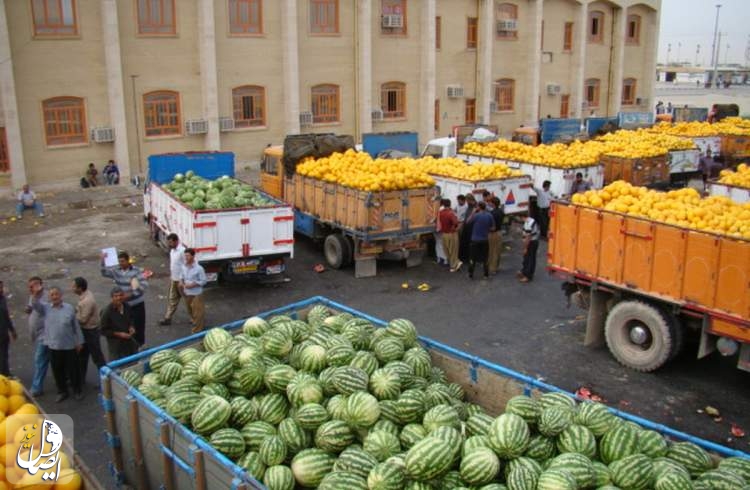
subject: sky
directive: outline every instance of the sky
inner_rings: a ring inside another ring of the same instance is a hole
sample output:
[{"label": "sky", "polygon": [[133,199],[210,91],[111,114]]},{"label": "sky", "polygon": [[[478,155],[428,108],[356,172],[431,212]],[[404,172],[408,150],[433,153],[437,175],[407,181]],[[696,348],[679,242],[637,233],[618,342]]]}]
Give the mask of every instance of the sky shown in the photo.
[{"label": "sky", "polygon": [[662,0],[662,5],[658,60],[661,64],[667,61],[668,45],[671,44],[670,63],[679,60],[695,63],[697,46],[700,45],[700,51],[698,55],[698,64],[710,65],[711,53],[716,12],[716,4],[721,4],[719,19],[719,31],[726,34],[722,36],[719,62],[723,64],[726,60],[730,63],[750,64],[750,59],[745,59],[750,37],[750,0]]}]

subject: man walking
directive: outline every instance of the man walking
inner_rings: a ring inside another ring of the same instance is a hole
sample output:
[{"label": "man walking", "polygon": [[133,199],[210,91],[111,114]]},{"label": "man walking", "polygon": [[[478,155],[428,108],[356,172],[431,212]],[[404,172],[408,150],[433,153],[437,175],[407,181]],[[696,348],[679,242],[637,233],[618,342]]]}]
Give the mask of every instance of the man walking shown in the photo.
[{"label": "man walking", "polygon": [[118,254],[118,266],[110,268],[105,267],[104,262],[104,257],[102,257],[101,269],[101,273],[103,277],[113,278],[116,286],[123,290],[125,303],[130,307],[133,325],[135,329],[135,333],[134,337],[140,346],[145,345],[145,323],[146,319],[145,306],[144,290],[147,286],[143,270],[130,264],[130,258],[127,252],[121,251]]},{"label": "man walking", "polygon": [[442,233],[443,245],[451,273],[460,269],[463,263],[458,259],[458,227],[459,225],[457,216],[451,208],[451,203],[450,199],[441,199],[441,209],[438,216],[438,220]]},{"label": "man walking", "polygon": [[467,224],[471,225],[471,240],[470,245],[469,278],[473,280],[473,275],[476,264],[480,262],[483,264],[484,272],[484,280],[489,277],[488,251],[489,247],[488,242],[490,232],[494,231],[495,225],[493,218],[486,210],[486,204],[482,201],[477,204],[477,208],[467,220]]},{"label": "man walking", "polygon": [[131,309],[125,302],[125,293],[121,288],[116,287],[111,290],[111,302],[103,311],[101,319],[101,333],[107,340],[108,348],[108,352],[110,360],[117,360],[135,354],[138,350],[138,345],[134,337],[136,331],[133,325],[131,314]]},{"label": "man walking", "polygon": [[79,362],[82,382],[85,382],[89,356],[98,370],[107,363],[106,362],[101,350],[99,322],[99,309],[93,294],[88,288],[88,284],[86,279],[82,277],[76,277],[73,282],[72,288],[74,292],[79,298],[76,308],[76,318],[81,326],[84,342],[83,347],[79,353]]},{"label": "man walking", "polygon": [[171,281],[169,289],[167,310],[163,319],[159,321],[159,325],[164,326],[171,324],[171,319],[175,313],[179,304],[181,297],[179,286],[182,268],[184,265],[184,254],[185,248],[180,242],[177,234],[172,233],[167,236],[167,244],[169,248],[170,264],[170,277]]},{"label": "man walking", "polygon": [[538,218],[541,237],[546,239],[547,237],[549,222],[549,211],[552,198],[554,197],[550,191],[551,182],[549,180],[545,180],[541,189],[534,187],[537,199],[536,200],[538,212]]},{"label": "man walking", "polygon": [[29,315],[28,322],[31,340],[34,346],[33,363],[34,368],[31,389],[31,395],[36,397],[43,395],[43,387],[50,360],[49,350],[44,342],[44,314],[31,306],[36,303],[47,303],[47,298],[42,279],[37,276],[33,276],[28,281],[29,297],[25,311]]},{"label": "man walking", "polygon": [[15,341],[17,338],[17,334],[10,316],[6,298],[4,294],[4,284],[0,279],[0,374],[10,377],[9,362],[9,345],[11,340]]},{"label": "man walking", "polygon": [[489,212],[493,218],[494,226],[494,231],[489,232],[488,241],[488,268],[491,275],[497,274],[500,264],[502,243],[501,230],[505,217],[504,213],[504,209],[498,197],[494,196],[491,199],[492,208]]},{"label": "man walking", "polygon": [[31,308],[44,314],[44,342],[50,352],[50,362],[58,393],[56,400],[57,404],[69,398],[68,384],[69,380],[76,400],[82,399],[82,385],[77,354],[82,348],[84,340],[73,306],[62,301],[62,291],[55,286],[49,289],[49,303],[35,301]]},{"label": "man walking", "polygon": [[191,248],[187,248],[184,252],[185,263],[182,269],[180,287],[184,296],[190,317],[193,325],[192,332],[195,333],[202,331],[205,326],[205,312],[203,299],[202,295],[203,289],[207,281],[205,272],[203,267],[195,261],[195,251]]},{"label": "man walking", "polygon": [[520,282],[526,283],[532,280],[535,272],[537,251],[538,249],[540,232],[539,227],[535,220],[531,217],[527,217],[523,226],[523,235],[524,253],[523,257],[522,270],[516,274]]}]

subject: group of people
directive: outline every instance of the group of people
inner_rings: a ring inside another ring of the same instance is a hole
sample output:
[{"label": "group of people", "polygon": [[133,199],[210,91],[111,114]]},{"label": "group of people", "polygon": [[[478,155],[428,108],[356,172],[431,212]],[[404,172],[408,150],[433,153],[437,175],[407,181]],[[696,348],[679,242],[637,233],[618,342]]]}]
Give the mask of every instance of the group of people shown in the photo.
[{"label": "group of people", "polygon": [[[109,360],[115,360],[135,354],[145,343],[146,324],[145,295],[150,273],[133,265],[127,252],[119,251],[115,267],[105,266],[106,254],[101,257],[101,276],[114,280],[114,286],[110,292],[110,302],[101,311],[86,279],[82,277],[74,278],[69,289],[79,298],[75,306],[63,301],[63,290],[57,286],[45,288],[42,277],[34,276],[28,280],[29,297],[25,311],[27,315],[31,340],[33,344],[33,376],[31,390],[32,396],[41,396],[47,371],[51,368],[57,390],[57,403],[69,398],[71,390],[75,399],[81,399],[89,358],[98,369],[107,363],[101,348],[101,337],[106,338]],[[204,329],[205,323],[202,294],[206,281],[205,270],[195,259],[195,251],[180,244],[178,235],[172,234],[167,238],[170,249],[170,294],[166,314],[160,325],[169,325],[182,297],[185,301],[194,333]],[[10,375],[9,356],[9,344],[18,338],[4,293],[3,283],[0,279],[0,374]]]},{"label": "group of people", "polygon": [[[120,176],[119,168],[118,167],[114,160],[109,160],[108,162],[102,170],[102,174],[103,182],[107,185],[114,185],[119,184]],[[93,162],[88,165],[85,175],[81,180],[81,186],[85,188],[98,186],[100,182],[99,179],[99,172]]]}]

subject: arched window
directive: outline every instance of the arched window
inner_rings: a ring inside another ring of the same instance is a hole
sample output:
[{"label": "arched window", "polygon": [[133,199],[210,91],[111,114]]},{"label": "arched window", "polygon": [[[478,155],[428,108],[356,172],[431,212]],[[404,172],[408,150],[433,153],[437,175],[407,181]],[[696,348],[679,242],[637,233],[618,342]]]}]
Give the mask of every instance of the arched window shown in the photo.
[{"label": "arched window", "polygon": [[514,109],[514,101],[515,91],[514,87],[515,83],[513,79],[498,79],[495,84],[495,96],[496,110],[500,112],[513,111]]},{"label": "arched window", "polygon": [[621,101],[622,105],[634,105],[636,101],[636,94],[637,82],[635,78],[626,78],[623,82],[622,94]]},{"label": "arched window", "polygon": [[311,102],[311,106],[313,117],[313,123],[334,123],[340,121],[340,107],[339,98],[340,89],[338,85],[330,84],[323,84],[312,87],[311,94],[312,98]]},{"label": "arched window", "polygon": [[635,45],[639,44],[640,38],[641,16],[634,14],[628,16],[627,21],[626,43]]},{"label": "arched window", "polygon": [[144,116],[145,134],[149,137],[154,137],[181,134],[181,121],[179,96],[178,92],[170,91],[154,91],[143,95],[144,107]]},{"label": "arched window", "polygon": [[387,119],[402,118],[406,117],[406,84],[402,82],[388,82],[381,85],[381,108],[383,112],[383,117]]},{"label": "arched window", "polygon": [[589,13],[588,37],[588,41],[592,43],[602,43],[604,36],[604,26],[605,14],[601,11],[593,11]]},{"label": "arched window", "polygon": [[498,39],[517,39],[518,31],[518,8],[515,4],[507,3],[501,3],[496,5],[496,30]]},{"label": "arched window", "polygon": [[232,89],[233,105],[233,115],[235,128],[258,127],[266,126],[265,91],[264,87],[251,85],[247,85]]},{"label": "arched window", "polygon": [[83,98],[66,96],[47,99],[42,102],[43,108],[45,130],[46,144],[50,146],[87,143],[87,133],[84,102]]},{"label": "arched window", "polygon": [[600,79],[587,79],[585,83],[585,95],[587,104],[590,109],[599,107],[600,91]]}]

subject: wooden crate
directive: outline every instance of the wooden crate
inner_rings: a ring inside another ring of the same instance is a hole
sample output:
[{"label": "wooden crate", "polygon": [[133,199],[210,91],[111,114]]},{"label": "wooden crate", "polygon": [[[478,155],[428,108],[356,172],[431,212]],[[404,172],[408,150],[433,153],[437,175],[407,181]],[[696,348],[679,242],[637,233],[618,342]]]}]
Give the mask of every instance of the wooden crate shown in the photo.
[{"label": "wooden crate", "polygon": [[750,136],[726,135],[721,135],[721,154],[726,157],[733,159],[741,159],[750,157]]},{"label": "wooden crate", "polygon": [[601,162],[604,166],[605,185],[618,180],[623,180],[632,184],[640,186],[649,185],[661,182],[668,182],[670,171],[667,155],[643,158],[626,158],[609,155],[602,155]]}]

